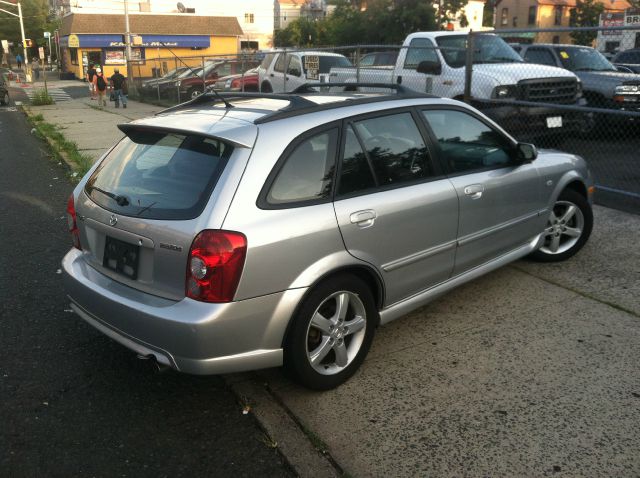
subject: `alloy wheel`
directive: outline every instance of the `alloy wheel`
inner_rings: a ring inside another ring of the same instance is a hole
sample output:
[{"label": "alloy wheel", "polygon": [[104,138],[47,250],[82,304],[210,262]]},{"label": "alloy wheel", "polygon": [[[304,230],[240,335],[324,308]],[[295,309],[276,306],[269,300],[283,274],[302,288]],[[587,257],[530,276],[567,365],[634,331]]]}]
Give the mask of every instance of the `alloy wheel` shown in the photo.
[{"label": "alloy wheel", "polygon": [[312,317],[307,330],[307,357],[312,368],[318,373],[325,375],[333,375],[341,372],[354,360],[362,346],[365,336],[367,323],[365,306],[357,294],[347,291],[338,291],[325,299],[316,310]]},{"label": "alloy wheel", "polygon": [[577,205],[565,200],[559,200],[554,206],[550,214],[548,222],[545,231],[544,245],[539,250],[545,253],[553,255],[557,254],[561,254],[572,248],[579,240],[583,233],[585,223],[583,213]]}]

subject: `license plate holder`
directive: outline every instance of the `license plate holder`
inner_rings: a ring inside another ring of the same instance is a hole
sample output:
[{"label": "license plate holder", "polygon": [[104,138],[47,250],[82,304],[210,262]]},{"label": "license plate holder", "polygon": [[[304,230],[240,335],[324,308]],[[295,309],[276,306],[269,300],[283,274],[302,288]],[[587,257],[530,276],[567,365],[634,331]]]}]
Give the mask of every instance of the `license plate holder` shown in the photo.
[{"label": "license plate holder", "polygon": [[562,116],[550,116],[552,117],[547,117],[546,120],[547,128],[551,129],[552,128],[559,128],[563,126],[563,120]]},{"label": "license plate holder", "polygon": [[103,262],[103,266],[108,269],[112,270],[130,279],[137,280],[140,248],[139,246],[122,241],[106,235]]}]

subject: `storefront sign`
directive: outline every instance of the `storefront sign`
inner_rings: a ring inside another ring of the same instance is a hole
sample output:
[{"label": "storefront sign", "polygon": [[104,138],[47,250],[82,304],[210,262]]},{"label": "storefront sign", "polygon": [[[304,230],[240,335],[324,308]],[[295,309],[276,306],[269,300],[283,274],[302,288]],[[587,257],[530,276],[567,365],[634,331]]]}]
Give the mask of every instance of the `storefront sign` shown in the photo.
[{"label": "storefront sign", "polygon": [[[624,26],[625,20],[625,14],[621,12],[617,13],[605,13],[601,14],[601,25],[604,27],[620,27]],[[623,32],[619,30],[603,30],[602,34],[606,36],[620,36]]]},{"label": "storefront sign", "polygon": [[[140,35],[141,43],[136,45],[141,47],[166,48],[190,48],[194,47],[209,48],[211,41],[210,36],[206,35]],[[121,48],[125,46],[123,35],[117,34],[79,34],[61,38],[61,46],[72,48],[99,48],[110,47]]]},{"label": "storefront sign", "polygon": [[105,50],[105,65],[123,65],[126,63],[125,59],[125,55],[123,50]]},{"label": "storefront sign", "polygon": [[80,45],[80,41],[77,35],[72,34],[67,37],[66,36],[67,42],[67,46],[70,48],[78,48]]}]

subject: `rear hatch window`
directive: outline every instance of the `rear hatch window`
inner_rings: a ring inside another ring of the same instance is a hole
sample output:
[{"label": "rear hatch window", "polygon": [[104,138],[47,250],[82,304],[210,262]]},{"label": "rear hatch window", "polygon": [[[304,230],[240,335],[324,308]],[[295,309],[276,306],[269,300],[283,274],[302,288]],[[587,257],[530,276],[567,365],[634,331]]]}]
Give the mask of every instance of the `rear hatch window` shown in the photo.
[{"label": "rear hatch window", "polygon": [[218,139],[163,131],[133,130],[115,147],[91,176],[85,187],[85,193],[96,203],[107,210],[126,216],[134,216],[147,219],[184,220],[199,217],[233,149],[230,145]]}]

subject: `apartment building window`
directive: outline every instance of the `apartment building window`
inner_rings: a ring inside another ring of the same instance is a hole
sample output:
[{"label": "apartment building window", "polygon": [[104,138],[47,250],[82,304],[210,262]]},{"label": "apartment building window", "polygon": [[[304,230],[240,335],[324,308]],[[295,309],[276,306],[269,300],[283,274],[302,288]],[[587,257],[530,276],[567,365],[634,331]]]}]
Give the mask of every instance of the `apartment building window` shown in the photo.
[{"label": "apartment building window", "polygon": [[517,27],[518,25],[518,17],[516,16],[514,16],[512,20],[512,25],[513,27]]},{"label": "apartment building window", "polygon": [[562,25],[563,7],[561,6],[555,6],[554,11],[554,25]]},{"label": "apartment building window", "polygon": [[503,26],[507,26],[508,24],[508,8],[504,8],[502,9],[501,18],[501,25]]},{"label": "apartment building window", "polygon": [[244,22],[247,23],[253,24],[254,22],[254,14],[252,13],[245,13],[244,16]]},{"label": "apartment building window", "polygon": [[575,8],[571,8],[569,11],[569,26],[573,27],[577,26],[577,13]]},{"label": "apartment building window", "polygon": [[537,16],[537,6],[532,6],[529,8],[528,19],[528,25],[534,25],[536,24]]}]

